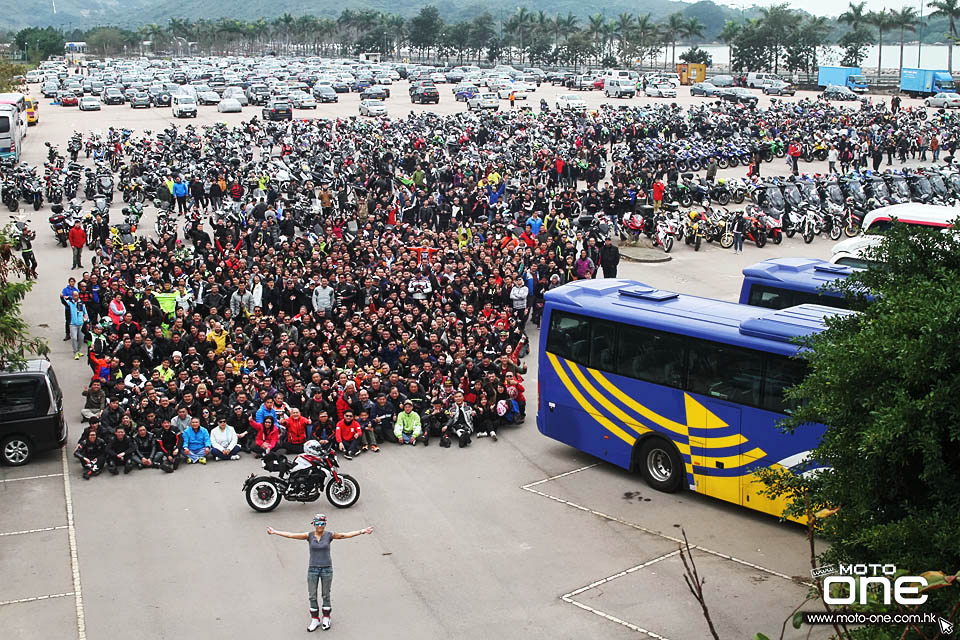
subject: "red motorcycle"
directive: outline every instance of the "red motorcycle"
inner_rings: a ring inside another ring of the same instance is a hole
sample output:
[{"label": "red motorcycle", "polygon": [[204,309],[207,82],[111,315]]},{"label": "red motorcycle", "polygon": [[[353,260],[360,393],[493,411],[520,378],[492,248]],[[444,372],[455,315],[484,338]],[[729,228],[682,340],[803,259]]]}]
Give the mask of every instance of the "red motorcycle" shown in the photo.
[{"label": "red motorcycle", "polygon": [[759,207],[747,207],[743,214],[744,222],[744,239],[754,242],[758,248],[764,247],[767,241],[767,226],[766,219],[767,217]]}]

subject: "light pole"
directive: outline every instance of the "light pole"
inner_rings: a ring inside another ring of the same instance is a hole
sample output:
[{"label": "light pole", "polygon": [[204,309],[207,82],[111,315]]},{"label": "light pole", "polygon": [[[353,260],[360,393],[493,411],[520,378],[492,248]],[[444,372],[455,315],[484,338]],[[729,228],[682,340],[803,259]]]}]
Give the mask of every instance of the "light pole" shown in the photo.
[{"label": "light pole", "polygon": [[918,33],[918,46],[917,67],[921,69],[921,59],[922,41],[923,19],[923,12],[924,8],[925,0],[920,0],[920,13],[918,25],[919,28]]}]

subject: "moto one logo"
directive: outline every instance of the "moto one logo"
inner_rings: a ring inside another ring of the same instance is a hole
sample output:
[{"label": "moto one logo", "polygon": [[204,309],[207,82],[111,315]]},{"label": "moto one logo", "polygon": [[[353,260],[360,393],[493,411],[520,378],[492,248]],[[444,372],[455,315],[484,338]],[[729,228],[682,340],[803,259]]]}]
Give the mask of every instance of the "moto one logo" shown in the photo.
[{"label": "moto one logo", "polygon": [[880,602],[885,605],[895,603],[903,605],[917,605],[925,603],[927,599],[927,594],[920,595],[920,590],[928,585],[925,578],[918,576],[902,576],[894,578],[897,566],[888,564],[850,565],[839,564],[839,574],[824,578],[824,601],[831,605],[850,605],[856,603],[863,605],[868,604],[868,594],[872,586],[876,585]]}]

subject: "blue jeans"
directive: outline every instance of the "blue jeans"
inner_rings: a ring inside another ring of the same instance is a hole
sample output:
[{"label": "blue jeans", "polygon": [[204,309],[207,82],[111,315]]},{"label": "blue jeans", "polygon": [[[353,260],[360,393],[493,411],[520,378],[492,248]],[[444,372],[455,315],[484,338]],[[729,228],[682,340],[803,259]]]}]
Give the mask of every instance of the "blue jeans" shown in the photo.
[{"label": "blue jeans", "polygon": [[319,611],[317,595],[318,581],[320,582],[322,602],[324,615],[329,615],[332,609],[332,606],[330,593],[332,584],[333,572],[332,567],[309,567],[307,574],[308,597],[311,613]]},{"label": "blue jeans", "polygon": [[414,438],[412,432],[411,434],[403,433],[402,436],[402,444],[412,444],[415,446],[416,442],[416,438]]},{"label": "blue jeans", "polygon": [[737,251],[743,251],[743,234],[739,232],[733,232],[734,239],[734,243],[733,248]]},{"label": "blue jeans", "polygon": [[241,447],[237,444],[231,451],[227,452],[221,452],[215,448],[211,446],[211,456],[216,460],[223,460],[230,459],[231,455],[239,454]]},{"label": "blue jeans", "polygon": [[190,462],[194,462],[198,461],[202,457],[207,457],[202,447],[197,450],[192,450],[188,453],[185,452],[184,455],[188,458]]}]

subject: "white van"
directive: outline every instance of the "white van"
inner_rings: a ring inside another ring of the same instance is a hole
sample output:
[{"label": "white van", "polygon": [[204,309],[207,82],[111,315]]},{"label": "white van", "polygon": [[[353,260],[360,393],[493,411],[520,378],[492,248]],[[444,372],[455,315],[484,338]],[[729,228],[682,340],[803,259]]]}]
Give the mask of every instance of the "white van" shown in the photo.
[{"label": "white van", "polygon": [[746,81],[749,88],[761,88],[774,82],[784,82],[780,77],[773,73],[755,72],[749,72]]},{"label": "white van", "polygon": [[44,72],[40,70],[31,70],[26,73],[26,82],[31,84],[40,82],[44,77]]},{"label": "white van", "polygon": [[636,83],[628,77],[606,77],[604,80],[604,93],[607,98],[615,97],[620,98],[624,97],[631,98],[636,95]]},{"label": "white van", "polygon": [[171,104],[172,114],[175,118],[186,117],[197,117],[197,101],[196,97],[187,93],[179,93],[171,97]]},{"label": "white van", "polygon": [[13,105],[0,105],[0,161],[7,162],[11,162],[14,164],[19,163],[22,144],[22,131],[19,125],[20,113]]}]

